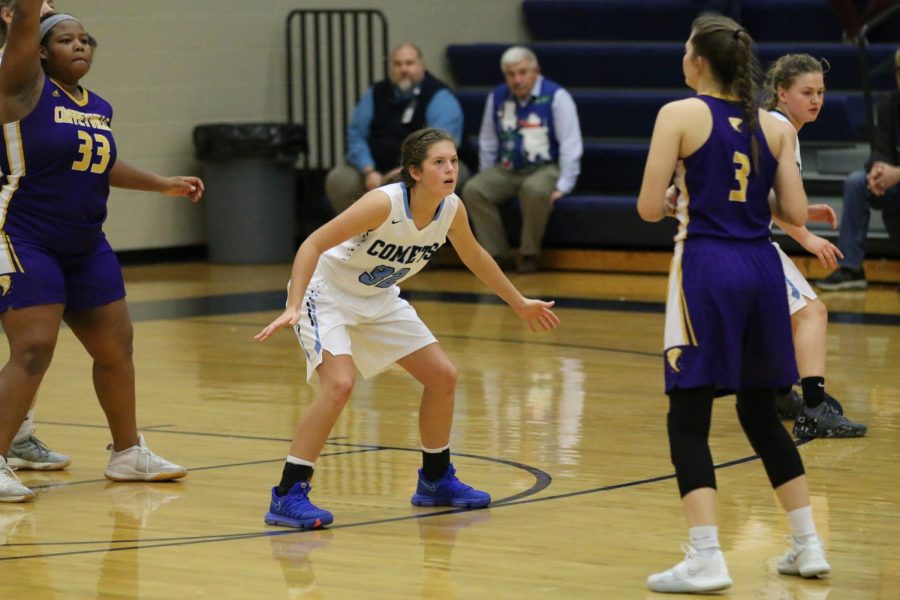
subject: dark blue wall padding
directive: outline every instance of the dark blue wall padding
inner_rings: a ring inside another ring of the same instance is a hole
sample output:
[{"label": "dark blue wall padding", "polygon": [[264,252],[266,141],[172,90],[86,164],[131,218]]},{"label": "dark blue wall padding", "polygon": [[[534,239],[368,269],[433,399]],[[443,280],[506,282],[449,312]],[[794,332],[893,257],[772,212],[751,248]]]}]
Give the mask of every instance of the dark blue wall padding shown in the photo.
[{"label": "dark blue wall padding", "polygon": [[[526,21],[535,40],[581,40],[682,41],[688,38],[691,23],[703,4],[690,0],[524,0],[523,5]],[[839,22],[825,0],[742,0],[741,23],[757,41],[803,41],[840,42],[842,34]],[[876,40],[887,41],[900,39],[900,21],[893,19],[874,35]]]},{"label": "dark blue wall padding", "polygon": [[[671,248],[677,227],[675,219],[664,219],[657,223],[648,223],[639,218],[636,207],[636,196],[578,195],[567,195],[556,202],[545,233],[544,246],[551,247],[583,248],[624,247],[632,249],[650,249]],[[521,224],[521,215],[518,200],[513,200],[500,207],[510,243],[517,246]]]},{"label": "dark blue wall padding", "polygon": [[[637,88],[681,88],[685,86],[682,71],[683,44],[679,43],[536,43],[529,46],[537,54],[544,75],[568,87]],[[783,54],[805,52],[817,58],[824,57],[830,62],[831,70],[826,76],[826,85],[832,89],[860,90],[862,84],[859,57],[856,47],[845,44],[759,44],[757,54],[764,69]],[[499,62],[502,54],[510,45],[504,44],[448,45],[447,54],[455,80],[460,86],[495,86],[503,81]],[[874,44],[869,47],[870,62],[873,66],[892,57],[897,45]],[[892,71],[884,70],[872,78],[873,89],[892,90],[897,86]]]},{"label": "dark blue wall padding", "polygon": [[581,173],[578,179],[576,190],[580,192],[592,192],[601,190],[605,193],[613,193],[636,194],[640,186],[649,146],[646,142],[634,143],[607,141],[589,141],[584,143],[584,152],[581,163]]},{"label": "dark blue wall padding", "polygon": [[[575,90],[572,94],[578,109],[582,133],[583,137],[634,137],[649,138],[651,133],[657,112],[662,105],[673,100],[690,96],[692,92],[686,88],[682,90],[662,91],[658,92],[640,91],[608,90],[600,92],[586,92]],[[466,130],[477,133],[480,125],[488,89],[482,90],[461,90],[456,93],[463,108]]]},{"label": "dark blue wall padding", "polygon": [[522,5],[526,20],[533,37],[538,40],[673,40],[686,39],[691,24],[696,14],[696,6],[688,0],[525,0]]},{"label": "dark blue wall padding", "polygon": [[643,249],[671,247],[678,223],[673,219],[666,219],[657,223],[648,223],[639,218],[636,207],[636,196],[576,196],[560,198],[552,213],[545,236],[546,243],[562,247],[622,247]]},{"label": "dark blue wall padding", "polygon": [[[693,92],[686,88],[680,91],[640,91],[610,90],[587,92],[575,90],[572,94],[578,109],[583,137],[628,138],[650,138],[658,110],[667,102],[691,96]],[[859,129],[863,125],[865,116],[861,93],[826,93],[825,104],[817,121],[804,128],[802,138],[811,141],[840,141],[851,142],[860,141]],[[477,136],[481,121],[487,89],[477,90],[461,90],[456,93],[463,108],[466,132]]]}]

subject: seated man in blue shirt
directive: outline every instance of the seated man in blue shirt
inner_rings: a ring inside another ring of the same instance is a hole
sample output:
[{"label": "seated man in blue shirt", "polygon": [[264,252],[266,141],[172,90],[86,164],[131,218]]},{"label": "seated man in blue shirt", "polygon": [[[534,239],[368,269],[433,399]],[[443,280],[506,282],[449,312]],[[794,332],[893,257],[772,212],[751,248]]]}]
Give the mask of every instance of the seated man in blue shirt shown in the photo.
[{"label": "seated man in blue shirt", "polygon": [[522,213],[519,272],[532,272],[538,270],[542,239],[554,202],[573,190],[579,173],[583,146],[576,106],[570,94],[558,84],[542,77],[536,56],[528,48],[517,46],[505,51],[501,58],[501,66],[506,82],[489,94],[486,101],[479,138],[479,154],[480,172],[467,183],[463,191],[463,200],[469,212],[478,241],[505,270],[512,268],[515,259],[506,237],[498,206],[518,196]]},{"label": "seated man in blue shirt", "polygon": [[[410,43],[403,43],[392,50],[388,79],[380,81],[367,90],[353,112],[347,131],[347,143],[346,164],[338,165],[328,173],[325,184],[326,192],[336,213],[342,212],[364,193],[382,185],[385,178],[398,170],[401,143],[409,133],[426,127],[443,129],[450,133],[459,145],[462,139],[463,125],[462,107],[447,85],[428,73],[420,49]],[[458,183],[458,190],[469,174],[461,162]]]}]

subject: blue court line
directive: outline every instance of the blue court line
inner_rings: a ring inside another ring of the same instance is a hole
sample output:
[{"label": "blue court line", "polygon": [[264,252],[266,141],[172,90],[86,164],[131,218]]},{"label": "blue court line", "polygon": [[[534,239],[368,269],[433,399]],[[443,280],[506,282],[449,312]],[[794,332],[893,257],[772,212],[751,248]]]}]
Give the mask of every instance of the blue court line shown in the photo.
[{"label": "blue court line", "polygon": [[[129,310],[134,321],[144,321],[283,310],[286,296],[284,290],[230,294],[192,298],[148,301],[129,303]],[[565,297],[555,298],[555,308],[641,313],[665,313],[665,303],[653,302]],[[503,301],[492,294],[453,292],[403,291],[400,295],[410,301],[428,301],[473,304],[504,305]],[[900,315],[877,313],[841,312],[829,312],[829,322],[855,324],[900,326]]]}]

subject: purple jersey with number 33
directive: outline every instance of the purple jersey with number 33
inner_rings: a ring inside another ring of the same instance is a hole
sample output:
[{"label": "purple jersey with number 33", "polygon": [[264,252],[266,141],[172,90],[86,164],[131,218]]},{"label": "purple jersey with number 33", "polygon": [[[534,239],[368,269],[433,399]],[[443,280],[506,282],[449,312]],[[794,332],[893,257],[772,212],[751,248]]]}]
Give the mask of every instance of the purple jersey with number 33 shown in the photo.
[{"label": "purple jersey with number 33", "polygon": [[93,248],[102,234],[101,228],[107,214],[107,201],[109,193],[109,173],[116,161],[116,148],[111,129],[112,107],[106,100],[83,88],[82,100],[78,100],[47,76],[39,101],[30,114],[20,121],[3,124],[3,150],[0,154],[0,214],[3,218],[0,226],[7,255],[18,238],[65,255],[79,254]]}]

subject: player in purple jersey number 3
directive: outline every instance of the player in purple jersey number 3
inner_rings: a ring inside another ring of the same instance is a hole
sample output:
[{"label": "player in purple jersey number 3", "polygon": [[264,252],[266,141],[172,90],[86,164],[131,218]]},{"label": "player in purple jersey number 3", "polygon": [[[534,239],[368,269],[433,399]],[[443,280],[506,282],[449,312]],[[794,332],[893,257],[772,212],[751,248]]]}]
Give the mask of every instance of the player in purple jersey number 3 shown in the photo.
[{"label": "player in purple jersey number 3", "polygon": [[51,361],[61,322],[65,321],[93,359],[93,380],[96,394],[105,413],[113,439],[105,476],[113,481],[159,481],[185,477],[186,470],[151,452],[137,430],[132,350],[133,328],[127,308],[121,269],[102,231],[110,185],[200,200],[204,184],[196,177],[164,177],[137,169],[117,159],[111,126],[112,110],[106,101],[78,84],[91,68],[95,43],[75,17],[55,13],[39,17],[42,0],[19,0],[9,29],[6,49],[0,68],[0,119],[4,141],[0,195],[4,218],[0,232],[0,265],[6,272],[0,304],[0,318],[10,346],[10,358],[0,373],[0,502],[30,501],[35,494],[19,482],[5,458],[12,440]]},{"label": "player in purple jersey number 3", "polygon": [[[801,227],[807,218],[807,203],[789,132],[758,105],[756,84],[758,69],[749,33],[729,18],[706,16],[695,19],[682,63],[686,81],[698,96],[666,104],[660,111],[654,129],[637,207],[643,219],[657,222],[667,214],[666,191],[678,164],[680,193],[674,211],[679,224],[669,284],[666,318],[664,366],[669,407],[667,422],[670,451],[690,537],[684,560],[667,570],[648,576],[647,586],[655,592],[700,593],[724,589],[733,584],[719,542],[716,521],[716,477],[708,440],[713,400],[718,388],[736,391],[738,419],[753,449],[760,457],[771,484],[790,521],[794,546],[776,563],[780,574],[818,577],[831,571],[813,521],[806,478],[800,454],[775,413],[775,388],[790,385],[797,378],[782,265],[769,239],[769,222],[773,214],[790,225]],[[776,195],[770,210],[769,191],[774,188]]]}]

